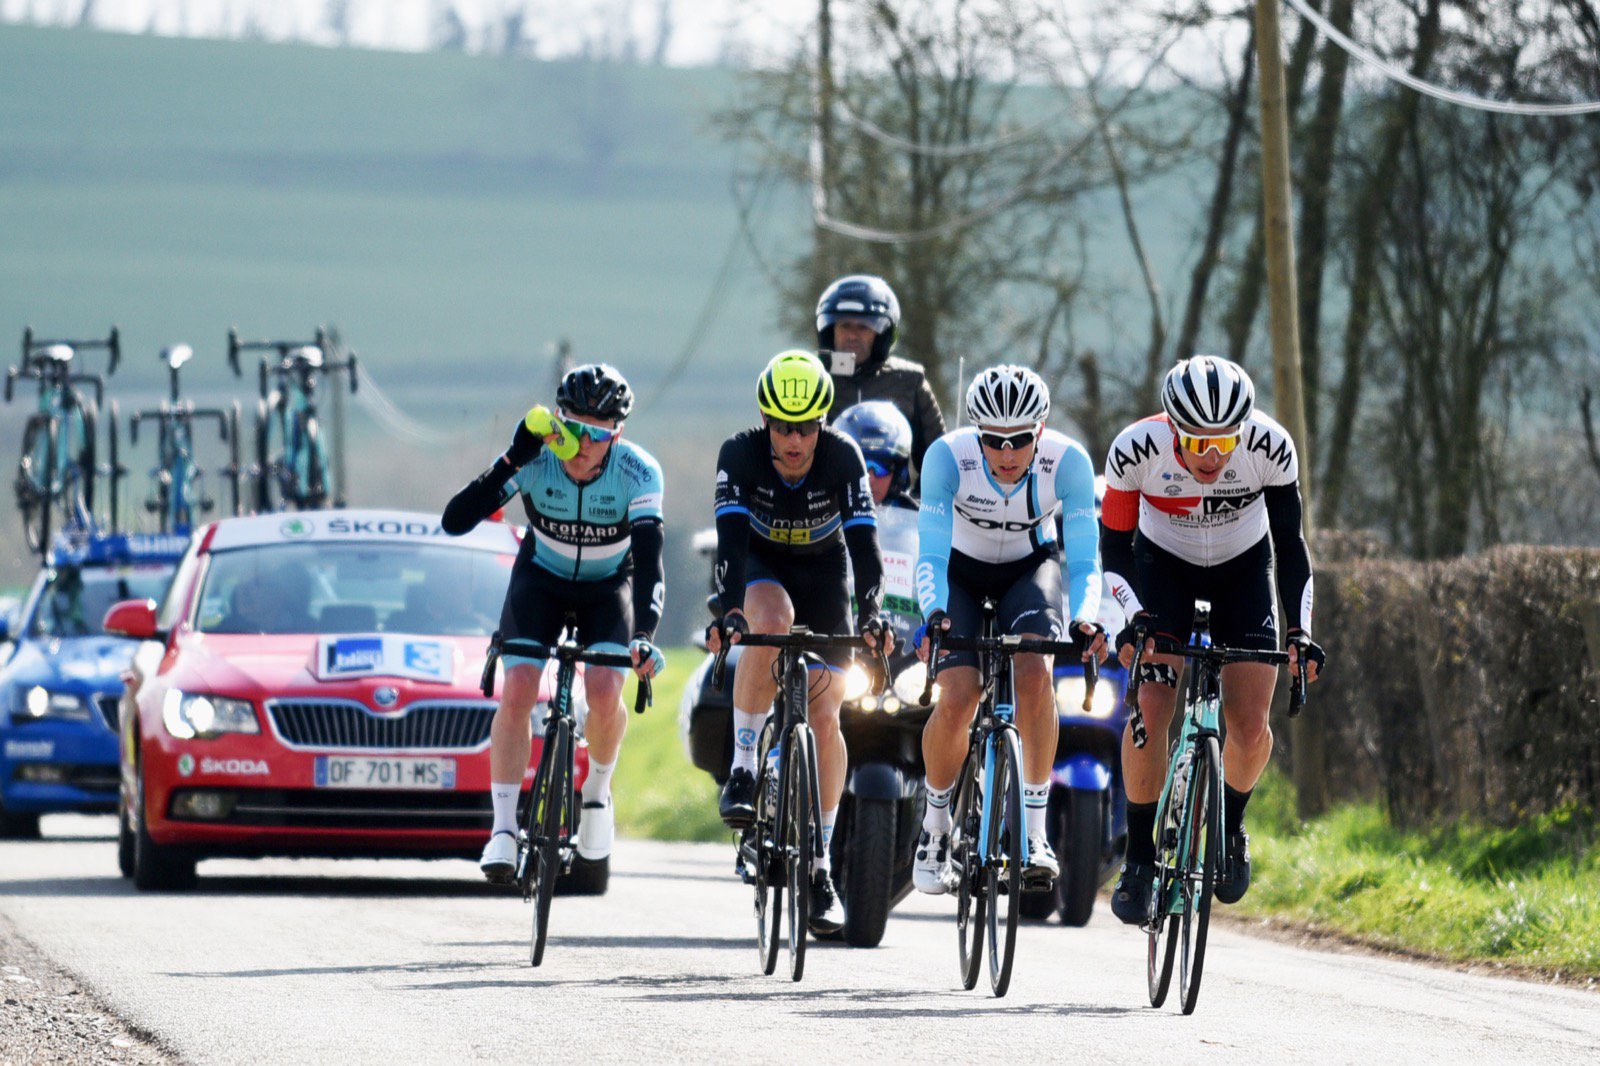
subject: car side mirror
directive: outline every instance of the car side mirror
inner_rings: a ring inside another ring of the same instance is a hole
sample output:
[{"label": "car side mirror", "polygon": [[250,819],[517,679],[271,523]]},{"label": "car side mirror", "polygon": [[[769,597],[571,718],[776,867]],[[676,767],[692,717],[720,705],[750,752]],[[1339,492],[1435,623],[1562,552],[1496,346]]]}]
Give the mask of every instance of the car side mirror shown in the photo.
[{"label": "car side mirror", "polygon": [[159,639],[156,623],[156,602],[150,599],[137,599],[118,602],[109,609],[104,619],[103,627],[107,632],[142,640]]}]

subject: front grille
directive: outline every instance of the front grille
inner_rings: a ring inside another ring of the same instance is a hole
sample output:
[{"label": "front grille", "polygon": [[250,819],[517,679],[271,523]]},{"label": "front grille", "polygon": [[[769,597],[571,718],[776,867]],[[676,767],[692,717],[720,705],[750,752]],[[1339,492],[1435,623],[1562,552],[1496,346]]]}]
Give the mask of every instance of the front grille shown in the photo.
[{"label": "front grille", "polygon": [[419,702],[393,712],[376,713],[358,703],[345,701],[277,700],[267,702],[267,711],[278,734],[290,746],[323,748],[452,751],[469,751],[479,749],[488,741],[495,705],[489,702]]},{"label": "front grille", "polygon": [[109,728],[114,732],[118,732],[120,725],[120,695],[102,694],[94,698],[99,709]]},{"label": "front grille", "polygon": [[424,828],[486,831],[492,825],[492,812],[487,792],[414,792],[335,790],[249,790],[239,790],[228,821],[234,824],[278,828],[379,829]]}]

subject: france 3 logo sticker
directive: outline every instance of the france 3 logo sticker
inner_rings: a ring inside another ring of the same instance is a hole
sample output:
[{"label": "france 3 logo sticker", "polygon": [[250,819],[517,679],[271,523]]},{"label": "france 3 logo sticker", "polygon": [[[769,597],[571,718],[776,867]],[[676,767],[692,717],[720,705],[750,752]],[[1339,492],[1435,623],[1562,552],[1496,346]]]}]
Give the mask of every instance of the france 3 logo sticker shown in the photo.
[{"label": "france 3 logo sticker", "polygon": [[450,664],[450,647],[439,642],[429,641],[407,640],[404,644],[403,657],[404,665],[410,676],[433,680],[449,680],[451,675]]}]

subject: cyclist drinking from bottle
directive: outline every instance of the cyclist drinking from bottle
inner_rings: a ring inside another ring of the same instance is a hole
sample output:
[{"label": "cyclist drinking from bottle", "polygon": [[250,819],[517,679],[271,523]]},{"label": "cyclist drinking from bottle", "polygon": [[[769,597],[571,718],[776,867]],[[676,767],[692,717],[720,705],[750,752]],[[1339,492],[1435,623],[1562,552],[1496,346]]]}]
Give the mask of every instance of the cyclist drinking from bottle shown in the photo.
[{"label": "cyclist drinking from bottle", "polygon": [[[558,387],[556,413],[535,405],[516,428],[508,451],[448,503],[441,522],[446,533],[462,535],[520,493],[530,522],[511,575],[498,629],[503,639],[553,644],[570,614],[576,618],[578,640],[589,650],[630,653],[637,676],[648,679],[664,667],[664,657],[652,643],[664,601],[662,475],[655,458],[619,436],[634,399],[624,376],[607,364],[590,364],[569,371]],[[490,882],[510,882],[517,857],[516,809],[531,751],[530,714],[537,701],[545,660],[506,654],[503,692],[491,726],[491,793],[495,821],[479,865]],[[585,672],[589,761],[576,847],[579,857],[597,862],[610,854],[614,833],[610,783],[626,725],[620,670],[594,666]]]},{"label": "cyclist drinking from bottle", "polygon": [[[997,633],[1055,640],[1063,639],[1062,600],[1065,583],[1072,633],[1086,645],[1084,656],[1104,657],[1105,636],[1095,621],[1100,605],[1101,575],[1096,543],[1094,470],[1085,449],[1075,441],[1044,426],[1051,401],[1040,376],[1023,367],[1001,365],[982,372],[965,395],[969,425],[945,435],[929,447],[923,472],[917,590],[926,628],[968,638],[980,635],[982,600],[995,601]],[[944,652],[936,665],[941,690],[922,737],[926,772],[926,807],[913,870],[914,885],[922,892],[941,895],[953,888],[949,849],[951,795],[968,748],[969,730],[981,695],[977,656],[971,652]],[[1048,839],[1046,816],[1058,727],[1049,656],[1019,653],[1013,660],[1017,721],[1021,739],[1029,882],[1043,886],[1058,876],[1059,867]],[[1056,544],[1056,511],[1062,512],[1061,544]]]},{"label": "cyclist drinking from bottle", "polygon": [[[1196,598],[1211,601],[1211,634],[1220,647],[1277,651],[1279,639],[1272,596],[1274,561],[1279,597],[1287,617],[1291,674],[1308,660],[1307,680],[1315,680],[1325,655],[1310,638],[1313,591],[1311,562],[1302,531],[1297,452],[1283,426],[1255,408],[1253,384],[1243,368],[1225,359],[1200,354],[1171,368],[1162,386],[1163,413],[1132,424],[1114,439],[1107,457],[1100,533],[1106,586],[1128,622],[1116,640],[1122,663],[1131,667],[1136,630],[1181,645],[1188,642]],[[1167,734],[1174,715],[1180,657],[1157,653],[1153,638],[1145,641],[1138,700],[1151,741],[1142,748],[1133,745],[1131,724],[1121,746],[1128,807],[1128,840],[1125,864],[1113,893],[1112,910],[1121,921],[1134,925],[1145,921],[1155,876],[1155,817],[1166,772]],[[1273,665],[1235,662],[1222,668],[1225,857],[1213,895],[1223,903],[1235,903],[1250,884],[1250,861],[1243,821],[1245,807],[1273,748],[1267,713],[1278,673]]]},{"label": "cyclist drinking from bottle", "polygon": [[[736,644],[743,633],[780,634],[799,624],[822,636],[848,633],[850,601],[846,563],[855,577],[858,631],[872,647],[885,640],[887,625],[880,616],[882,569],[867,471],[859,449],[849,437],[823,424],[835,392],[822,362],[810,352],[786,351],[773,358],[758,379],[758,401],[764,425],[740,432],[723,444],[716,465],[715,508],[718,540],[714,579],[723,617],[707,631],[709,650],[716,655],[725,639]],[[848,759],[839,723],[844,652],[828,652],[827,673],[813,684],[808,719],[816,738],[822,835],[821,859],[810,890],[809,926],[818,933],[834,933],[843,927],[843,911],[830,877],[829,852]],[[729,827],[744,829],[754,820],[757,744],[777,688],[773,673],[776,649],[749,646],[739,658],[733,683],[735,756],[720,802],[720,814]]]}]

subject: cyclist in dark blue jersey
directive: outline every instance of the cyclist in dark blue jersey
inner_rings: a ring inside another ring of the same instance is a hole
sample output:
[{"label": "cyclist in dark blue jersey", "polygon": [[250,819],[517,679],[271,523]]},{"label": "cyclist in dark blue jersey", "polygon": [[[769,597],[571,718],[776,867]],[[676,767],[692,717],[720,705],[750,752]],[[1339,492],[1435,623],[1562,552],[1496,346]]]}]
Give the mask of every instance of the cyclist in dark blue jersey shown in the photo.
[{"label": "cyclist in dark blue jersey", "polygon": [[[550,644],[556,640],[568,615],[576,618],[579,641],[592,650],[630,653],[638,676],[648,678],[664,667],[664,658],[653,642],[664,602],[662,480],[659,464],[645,450],[619,437],[634,398],[621,373],[606,364],[593,364],[568,372],[558,389],[556,414],[538,405],[519,423],[507,452],[448,503],[442,521],[446,533],[462,535],[520,493],[528,516],[528,530],[513,568],[499,626],[501,637]],[[494,824],[480,864],[489,881],[510,881],[516,858],[516,807],[531,750],[530,714],[537,701],[545,661],[508,654],[501,700],[491,728],[491,775]],[[585,675],[589,772],[584,785],[577,849],[580,857],[596,861],[609,855],[614,835],[610,782],[626,726],[620,672],[608,668],[590,668]]]},{"label": "cyclist in dark blue jersey", "polygon": [[[723,618],[707,635],[711,651],[747,632],[784,633],[797,623],[826,636],[849,632],[850,599],[846,562],[855,576],[858,631],[872,643],[884,639],[888,628],[880,615],[882,572],[873,503],[865,463],[855,441],[823,423],[833,400],[833,384],[819,359],[809,352],[788,351],[772,359],[758,381],[758,398],[764,425],[730,437],[719,453],[715,495],[718,541],[715,577]],[[818,933],[832,933],[843,927],[843,913],[828,868],[829,845],[844,784],[847,756],[838,718],[844,684],[815,683],[809,704],[809,723],[816,737],[823,854],[811,888],[809,926]],[[775,695],[774,648],[750,647],[743,650],[734,677],[735,755],[719,808],[725,822],[736,829],[748,826],[754,817],[756,749],[761,729]],[[841,669],[842,654],[837,652],[827,669]]]}]

